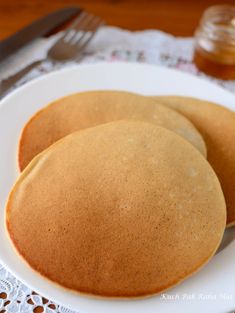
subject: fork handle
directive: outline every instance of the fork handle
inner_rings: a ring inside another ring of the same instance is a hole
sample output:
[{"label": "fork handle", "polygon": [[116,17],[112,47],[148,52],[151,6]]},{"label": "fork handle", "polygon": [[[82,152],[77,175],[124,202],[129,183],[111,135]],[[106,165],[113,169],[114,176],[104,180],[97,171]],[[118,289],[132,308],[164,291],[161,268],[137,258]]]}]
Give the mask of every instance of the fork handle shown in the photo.
[{"label": "fork handle", "polygon": [[7,91],[9,89],[18,81],[25,75],[31,71],[32,69],[41,64],[44,60],[40,60],[32,63],[22,69],[11,76],[7,78],[2,80],[0,83],[0,96],[4,96],[4,95]]}]

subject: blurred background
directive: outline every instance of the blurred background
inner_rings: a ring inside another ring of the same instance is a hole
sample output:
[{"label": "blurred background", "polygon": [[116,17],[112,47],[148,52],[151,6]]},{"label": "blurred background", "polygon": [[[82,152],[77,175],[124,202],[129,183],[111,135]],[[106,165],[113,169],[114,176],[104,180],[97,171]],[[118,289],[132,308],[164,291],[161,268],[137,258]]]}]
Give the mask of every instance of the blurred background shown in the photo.
[{"label": "blurred background", "polygon": [[72,0],[0,0],[0,40],[8,36],[34,20],[44,15],[57,9],[72,5],[77,5],[94,14],[104,19],[107,25],[117,26],[131,30],[156,29],[165,31],[177,36],[192,36],[202,14],[207,7],[217,4],[235,4],[235,0],[145,0],[79,0],[76,1]]}]

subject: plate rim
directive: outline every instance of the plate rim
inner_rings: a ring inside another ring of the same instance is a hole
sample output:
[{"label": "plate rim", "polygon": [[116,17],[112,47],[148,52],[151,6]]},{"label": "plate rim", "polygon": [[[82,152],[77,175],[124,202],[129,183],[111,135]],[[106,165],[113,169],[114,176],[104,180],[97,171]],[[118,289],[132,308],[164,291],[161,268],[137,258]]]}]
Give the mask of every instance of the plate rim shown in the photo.
[{"label": "plate rim", "polygon": [[[4,97],[0,102],[0,114],[3,107],[12,99],[23,93],[33,86],[38,84],[46,79],[48,80],[52,80],[58,76],[62,75],[66,73],[72,73],[78,71],[82,68],[84,69],[89,68],[97,68],[105,66],[106,67],[118,67],[116,66],[147,68],[152,70],[154,68],[155,71],[159,70],[168,72],[169,74],[173,73],[176,75],[182,75],[187,78],[193,79],[201,82],[202,84],[202,79],[191,74],[186,73],[175,69],[171,69],[161,66],[140,63],[130,62],[132,63],[124,62],[116,62],[114,63],[102,62],[91,64],[83,64],[71,66],[66,68],[54,71],[50,73],[44,74],[39,77],[33,79],[29,82],[18,88]],[[8,266],[2,257],[1,252],[0,253],[0,260],[4,267],[26,285],[27,285],[32,289],[40,290],[40,293],[48,297],[39,289],[34,286],[26,280],[13,269]],[[221,91],[219,92],[225,93],[230,97],[234,98],[234,111],[235,109],[235,96],[229,91],[220,86],[217,86],[211,82],[204,80],[203,79],[203,83],[212,86]],[[52,288],[56,289],[54,283],[49,282]],[[60,303],[59,299],[55,299],[54,302]],[[54,297],[50,295],[49,298],[53,299]],[[101,300],[107,302],[111,300]],[[235,251],[235,242],[234,244],[234,253]],[[129,302],[131,302],[134,300],[130,299]],[[60,290],[64,288],[59,287]],[[76,294],[79,298],[81,296]],[[63,302],[62,305],[66,305]],[[74,309],[73,305],[71,308]],[[117,301],[122,301],[121,299]],[[71,291],[68,292],[71,294]],[[8,237],[9,243],[10,241]],[[223,105],[222,103],[219,104]],[[220,252],[223,253],[224,251]],[[5,214],[5,208],[4,211]]]}]

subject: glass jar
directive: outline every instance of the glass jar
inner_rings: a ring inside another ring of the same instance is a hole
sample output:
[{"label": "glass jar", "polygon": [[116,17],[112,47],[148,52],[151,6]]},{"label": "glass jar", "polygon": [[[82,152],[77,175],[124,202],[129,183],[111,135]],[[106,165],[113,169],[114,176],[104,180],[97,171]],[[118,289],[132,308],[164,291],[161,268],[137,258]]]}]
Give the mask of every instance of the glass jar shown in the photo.
[{"label": "glass jar", "polygon": [[195,35],[195,43],[194,62],[200,70],[210,75],[223,79],[235,79],[235,6],[225,5],[219,5],[211,7],[205,11],[201,19],[199,26],[196,30]]}]

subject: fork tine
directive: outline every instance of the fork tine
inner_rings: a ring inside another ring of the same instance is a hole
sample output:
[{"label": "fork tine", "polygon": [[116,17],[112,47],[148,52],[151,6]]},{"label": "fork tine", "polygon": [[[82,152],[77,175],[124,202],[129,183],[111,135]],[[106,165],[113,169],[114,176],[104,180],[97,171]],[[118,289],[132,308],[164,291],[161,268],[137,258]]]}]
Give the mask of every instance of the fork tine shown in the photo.
[{"label": "fork tine", "polygon": [[60,61],[64,61],[73,59],[77,59],[78,56],[84,49],[93,37],[100,26],[104,24],[102,20],[92,15],[85,13],[80,14],[79,18],[77,18],[69,29],[65,33],[62,37],[60,37],[48,51],[47,55],[49,59]]},{"label": "fork tine", "polygon": [[82,35],[79,37],[77,39],[74,43],[79,47],[83,46],[92,35],[93,38],[94,34],[93,34],[102,24],[102,22],[100,18],[96,17],[94,17],[90,22],[88,26],[86,31],[84,31]]},{"label": "fork tine", "polygon": [[[78,52],[84,49],[88,44],[94,36],[99,28],[100,27],[105,24],[101,19],[97,18],[95,19],[96,23],[93,23],[92,28],[90,32],[86,32],[86,34],[81,38],[80,39],[76,44],[76,45],[78,48]],[[84,36],[88,37],[84,40],[82,40],[86,37]]]},{"label": "fork tine", "polygon": [[69,28],[73,29],[76,28],[77,24],[81,22],[83,19],[89,15],[90,14],[85,11],[82,11],[80,15],[72,22]]},{"label": "fork tine", "polygon": [[86,33],[89,29],[92,24],[92,21],[96,18],[92,15],[88,15],[85,20],[84,18],[82,22],[77,24],[75,29],[76,33],[71,40],[71,44],[76,44]]},{"label": "fork tine", "polygon": [[83,20],[80,22],[81,21],[76,21],[78,22],[74,25],[74,29],[78,31],[79,30],[85,29],[87,26],[88,24],[89,26],[90,21],[92,21],[95,17],[94,15],[86,13]]},{"label": "fork tine", "polygon": [[77,25],[81,23],[82,24],[84,19],[86,18],[88,14],[84,11],[74,20],[74,21],[68,29],[66,30],[64,34],[61,38],[61,40],[64,40],[66,42],[70,41],[72,38],[76,33],[76,29]]}]

